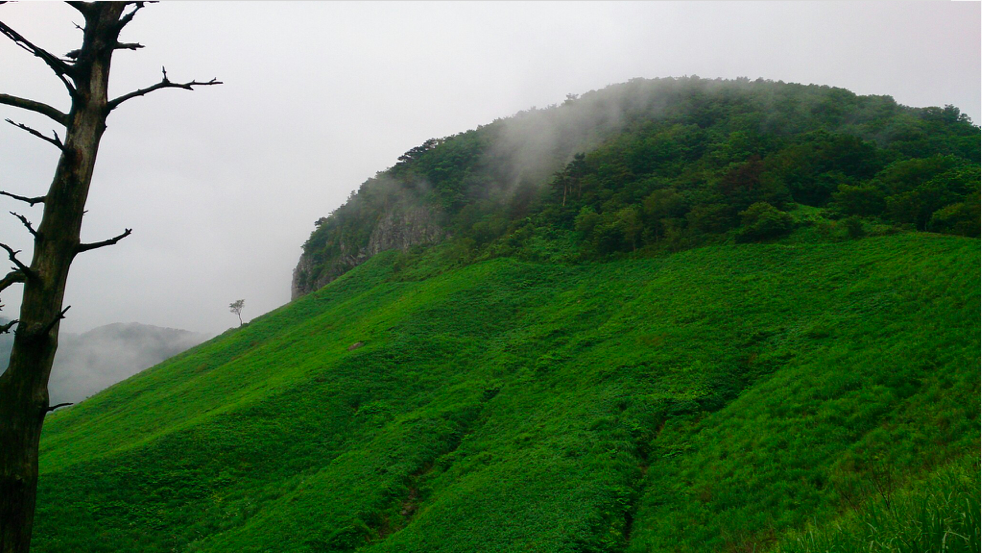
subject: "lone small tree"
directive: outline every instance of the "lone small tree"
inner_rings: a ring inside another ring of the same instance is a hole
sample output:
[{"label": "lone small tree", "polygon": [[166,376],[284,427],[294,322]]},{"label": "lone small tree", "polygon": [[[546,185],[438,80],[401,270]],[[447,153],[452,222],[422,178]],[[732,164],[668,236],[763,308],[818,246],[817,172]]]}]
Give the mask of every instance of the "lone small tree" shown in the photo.
[{"label": "lone small tree", "polygon": [[170,81],[165,70],[161,82],[109,99],[108,90],[111,60],[115,51],[142,49],[142,44],[119,42],[120,32],[144,6],[144,2],[66,2],[84,17],[82,46],[60,58],[33,43],[0,20],[0,33],[47,65],[67,89],[72,105],[67,113],[41,102],[0,93],[0,103],[43,115],[65,128],[63,141],[56,130],[51,136],[7,118],[8,122],[60,149],[61,154],[46,195],[29,197],[0,190],[0,195],[31,205],[43,204],[43,215],[36,229],[25,216],[14,213],[34,239],[34,248],[30,266],[20,260],[18,251],[0,242],[14,268],[0,280],[0,292],[15,283],[24,284],[19,319],[0,326],[0,331],[8,332],[16,324],[15,336],[7,370],[0,377],[0,553],[25,553],[29,551],[34,517],[38,471],[38,448],[43,421],[50,408],[47,384],[57,347],[59,324],[68,309],[62,305],[70,265],[77,254],[115,244],[131,234],[130,228],[110,239],[92,243],[80,243],[80,228],[99,146],[109,114],[127,101],[167,87],[191,90],[196,86],[222,84],[216,80],[178,83]]},{"label": "lone small tree", "polygon": [[244,299],[239,299],[229,305],[230,312],[238,316],[241,327],[243,323],[241,316],[241,312],[244,306]]}]

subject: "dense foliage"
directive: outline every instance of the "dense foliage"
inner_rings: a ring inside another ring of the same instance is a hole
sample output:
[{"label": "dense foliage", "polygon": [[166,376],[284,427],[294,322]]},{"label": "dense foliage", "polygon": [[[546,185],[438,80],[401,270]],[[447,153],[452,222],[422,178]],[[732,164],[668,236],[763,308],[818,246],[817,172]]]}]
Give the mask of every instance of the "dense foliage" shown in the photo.
[{"label": "dense foliage", "polygon": [[153,552],[498,551],[599,552],[822,551],[802,543],[855,543],[851,532],[879,513],[891,514],[877,538],[919,539],[933,550],[974,551],[978,543],[977,483],[979,440],[979,241],[914,232],[829,243],[719,245],[663,257],[572,265],[497,258],[453,269],[452,243],[415,255],[382,253],[320,290],[50,417],[43,438],[36,551],[43,552]]},{"label": "dense foliage", "polygon": [[395,166],[363,184],[344,206],[320,221],[304,248],[316,267],[365,247],[379,217],[400,206],[425,204],[434,210],[460,248],[472,256],[515,254],[540,258],[544,241],[568,259],[596,258],[636,250],[675,251],[709,243],[770,240],[788,234],[795,226],[816,224],[787,214],[800,206],[821,208],[820,224],[841,219],[854,235],[883,226],[979,237],[980,131],[956,108],[908,108],[885,96],[859,96],[842,89],[757,80],[716,81],[696,78],[637,80],[569,99],[562,105],[533,110],[445,139],[431,140],[403,155]]}]

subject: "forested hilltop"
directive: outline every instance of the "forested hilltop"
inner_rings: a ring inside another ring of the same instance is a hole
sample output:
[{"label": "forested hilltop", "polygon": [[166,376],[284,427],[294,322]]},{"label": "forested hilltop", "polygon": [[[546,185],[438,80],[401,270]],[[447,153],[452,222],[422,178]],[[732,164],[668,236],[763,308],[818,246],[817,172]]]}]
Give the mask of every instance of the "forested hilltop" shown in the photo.
[{"label": "forested hilltop", "polygon": [[806,227],[809,241],[909,229],[978,237],[979,233],[980,131],[957,107],[909,108],[886,96],[860,96],[839,88],[757,80],[712,80],[689,78],[636,80],[578,96],[570,95],[562,105],[528,111],[455,136],[429,140],[400,157],[396,165],[365,182],[347,203],[317,222],[294,276],[294,297],[314,290],[380,251],[448,240],[456,257],[463,261],[513,254],[527,260],[594,260],[628,252],[673,252],[704,244],[776,239]]}]

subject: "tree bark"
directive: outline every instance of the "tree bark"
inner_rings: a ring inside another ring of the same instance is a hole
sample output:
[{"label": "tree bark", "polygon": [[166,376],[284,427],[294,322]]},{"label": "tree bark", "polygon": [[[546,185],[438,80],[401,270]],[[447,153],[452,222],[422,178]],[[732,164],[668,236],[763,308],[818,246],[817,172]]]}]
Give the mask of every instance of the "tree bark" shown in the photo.
[{"label": "tree bark", "polygon": [[63,151],[44,202],[44,215],[35,235],[33,260],[24,278],[23,300],[8,369],[0,378],[0,553],[25,553],[30,549],[38,474],[38,450],[43,421],[49,407],[47,383],[57,348],[59,322],[63,315],[63,299],[70,267],[79,247],[82,218],[101,138],[106,128],[109,77],[112,54],[120,28],[119,21],[126,4],[107,3],[86,6],[83,45],[71,72],[74,89]]},{"label": "tree bark", "polygon": [[[62,152],[46,196],[28,197],[1,191],[0,195],[31,204],[43,203],[45,212],[36,230],[25,217],[17,215],[34,237],[33,257],[29,267],[22,264],[10,247],[0,242],[16,269],[0,280],[0,291],[14,283],[23,283],[23,298],[8,369],[0,377],[0,553],[28,553],[32,534],[38,474],[38,448],[44,417],[50,411],[47,385],[57,347],[59,324],[67,309],[62,306],[71,262],[78,253],[115,244],[132,233],[130,229],[111,239],[83,245],[80,241],[82,219],[102,135],[110,112],[124,102],[165,87],[192,90],[194,86],[222,84],[218,81],[173,83],[164,74],[160,83],[108,100],[108,85],[113,51],[141,49],[139,44],[118,42],[119,33],[144,6],[144,2],[67,2],[85,18],[82,47],[61,59],[38,47],[0,21],[0,33],[47,64],[69,91],[72,101],[69,114],[35,101],[0,93],[0,104],[39,113],[66,127],[65,141],[61,142],[56,132],[53,139],[25,126],[14,124],[59,147]],[[7,332],[13,323],[0,327],[0,332]]]}]

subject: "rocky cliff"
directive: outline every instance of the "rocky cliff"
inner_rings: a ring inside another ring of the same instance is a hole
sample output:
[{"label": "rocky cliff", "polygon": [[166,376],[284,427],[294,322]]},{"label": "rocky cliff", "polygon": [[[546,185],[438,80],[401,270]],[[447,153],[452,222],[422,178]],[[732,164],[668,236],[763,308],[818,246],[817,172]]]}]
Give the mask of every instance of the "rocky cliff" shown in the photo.
[{"label": "rocky cliff", "polygon": [[307,252],[302,254],[293,273],[291,288],[291,299],[295,299],[322,287],[379,252],[394,249],[404,251],[413,246],[436,242],[443,238],[444,232],[433,209],[428,207],[412,207],[400,206],[384,212],[376,221],[366,244],[351,243],[351,241],[339,240],[337,247],[338,253],[326,259],[319,260]]}]

